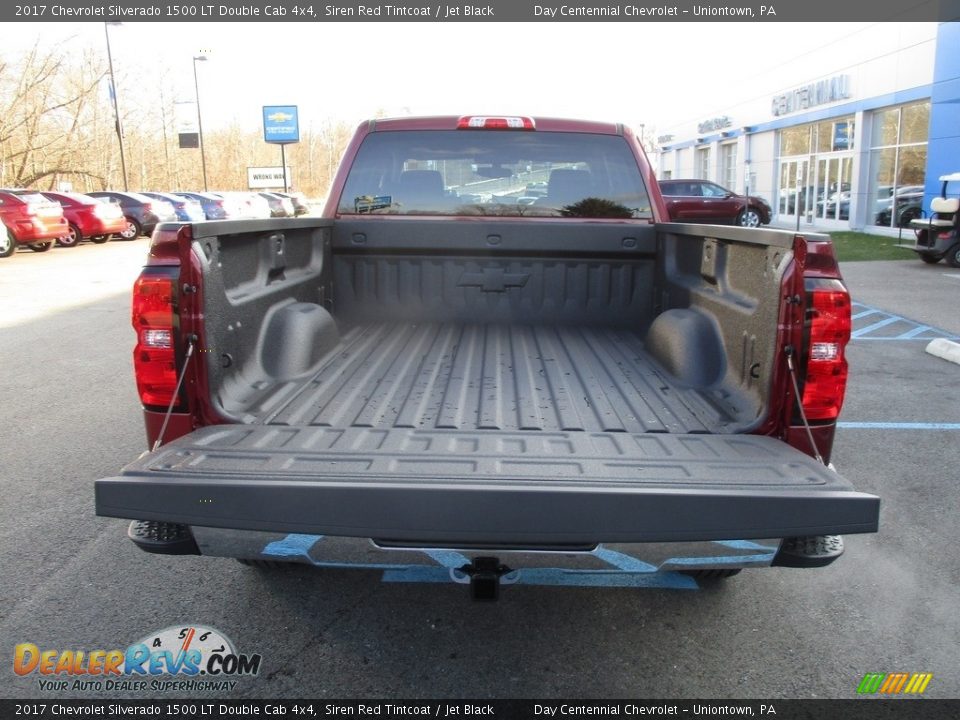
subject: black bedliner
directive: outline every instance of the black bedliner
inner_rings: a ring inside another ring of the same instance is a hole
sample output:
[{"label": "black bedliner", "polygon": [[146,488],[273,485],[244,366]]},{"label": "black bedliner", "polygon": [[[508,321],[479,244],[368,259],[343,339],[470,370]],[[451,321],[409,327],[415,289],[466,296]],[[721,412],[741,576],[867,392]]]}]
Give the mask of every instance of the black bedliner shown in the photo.
[{"label": "black bedliner", "polygon": [[741,428],[710,392],[682,386],[652,360],[637,332],[613,328],[445,323],[371,323],[351,328],[313,376],[279,385],[269,397],[247,410],[246,423],[348,427],[393,427],[492,430],[563,430],[684,433],[733,432]]}]

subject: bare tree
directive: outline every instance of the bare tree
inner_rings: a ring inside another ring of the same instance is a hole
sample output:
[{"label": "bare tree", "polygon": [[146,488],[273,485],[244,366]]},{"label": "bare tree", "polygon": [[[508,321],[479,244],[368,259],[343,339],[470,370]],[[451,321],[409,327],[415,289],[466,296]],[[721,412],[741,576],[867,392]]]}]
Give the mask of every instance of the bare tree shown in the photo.
[{"label": "bare tree", "polygon": [[52,187],[59,175],[81,175],[96,178],[97,174],[80,162],[77,154],[69,149],[81,134],[91,104],[96,103],[96,90],[105,73],[94,56],[88,52],[82,54],[78,62],[68,64],[59,50],[42,51],[36,43],[17,64],[0,63],[0,152],[3,158],[3,179],[5,184],[25,187],[36,186]]},{"label": "bare tree", "polygon": [[[105,56],[98,50],[60,46],[43,50],[38,42],[14,61],[0,58],[0,185],[50,189],[67,180],[80,192],[121,186],[118,147],[112,108],[103,84],[108,73]],[[173,103],[176,93],[169,71],[163,74],[155,101],[121,105],[124,142],[129,161],[130,189],[198,189],[202,187],[200,152],[195,149],[179,149],[176,139]],[[236,190],[246,188],[248,166],[280,166],[280,148],[264,142],[260,130],[241,126],[236,120],[230,126],[208,130],[204,135],[210,189]],[[327,192],[339,159],[352,133],[347,124],[326,117],[302,134],[300,143],[286,147],[287,164],[294,168],[293,185],[310,196],[321,196]],[[135,87],[139,76],[124,74],[122,67],[116,77],[120,97],[137,97]]]}]

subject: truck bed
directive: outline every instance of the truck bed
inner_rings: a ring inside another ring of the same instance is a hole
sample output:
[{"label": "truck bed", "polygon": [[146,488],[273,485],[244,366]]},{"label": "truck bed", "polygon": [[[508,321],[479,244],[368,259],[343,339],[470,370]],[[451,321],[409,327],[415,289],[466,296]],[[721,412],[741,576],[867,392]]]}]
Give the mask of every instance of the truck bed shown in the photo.
[{"label": "truck bed", "polygon": [[283,383],[249,409],[245,423],[299,426],[446,429],[462,430],[693,433],[735,432],[733,418],[708,391],[681,386],[650,357],[639,335],[626,329],[536,325],[512,326],[450,322],[436,323],[370,322],[349,329],[311,377]]},{"label": "truck bed", "polygon": [[186,378],[202,390],[195,399],[215,422],[183,435],[96,484],[98,514],[212,528],[364,538],[426,547],[593,547],[600,543],[759,539],[873,532],[877,526],[878,498],[855,491],[845,479],[779,438],[752,434],[767,420],[777,367],[783,285],[792,279],[792,234],[732,228],[576,223],[438,223],[410,218],[408,222],[304,220],[203,223],[193,227],[190,260],[198,266],[179,281],[203,291],[184,294],[183,332],[197,332],[198,352]]}]

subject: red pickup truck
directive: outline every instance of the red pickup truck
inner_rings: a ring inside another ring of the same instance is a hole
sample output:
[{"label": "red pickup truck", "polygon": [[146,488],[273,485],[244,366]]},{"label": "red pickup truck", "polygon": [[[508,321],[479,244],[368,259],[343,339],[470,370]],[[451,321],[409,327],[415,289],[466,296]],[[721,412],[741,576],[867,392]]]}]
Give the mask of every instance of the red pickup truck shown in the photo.
[{"label": "red pickup truck", "polygon": [[[468,116],[373,120],[360,126],[346,152],[322,217],[159,225],[133,296],[134,365],[151,451],[96,485],[97,514],[132,519],[129,537],[145,551],[234,557],[249,563],[299,562],[320,566],[373,566],[403,578],[462,581],[480,598],[496,598],[501,584],[516,582],[614,585],[724,577],[749,566],[824,566],[842,553],[841,534],[876,532],[880,500],[855,490],[828,465],[846,382],[851,305],[827,237],[757,229],[669,223],[654,175],[634,134],[622,125],[554,119]],[[526,187],[543,182],[547,191],[530,202]]]}]

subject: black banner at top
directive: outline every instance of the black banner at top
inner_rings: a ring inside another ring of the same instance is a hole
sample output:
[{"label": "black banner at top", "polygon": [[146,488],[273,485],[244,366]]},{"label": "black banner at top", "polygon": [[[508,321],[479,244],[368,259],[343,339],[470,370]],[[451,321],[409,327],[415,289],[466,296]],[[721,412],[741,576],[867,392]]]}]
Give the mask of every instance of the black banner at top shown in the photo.
[{"label": "black banner at top", "polygon": [[34,3],[16,2],[0,6],[0,20],[7,22],[147,21],[170,22],[502,22],[740,22],[857,21],[904,22],[960,20],[960,0],[764,0],[757,2],[750,0],[642,0],[624,1],[478,0],[469,3],[458,0],[316,0],[218,0],[178,0],[171,2],[144,0],[40,0]]}]

